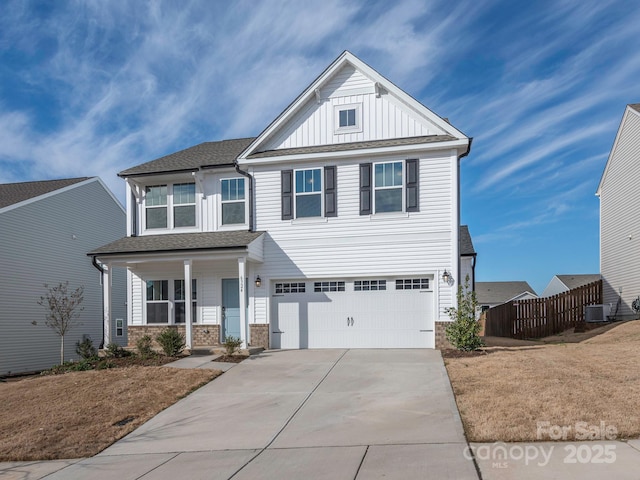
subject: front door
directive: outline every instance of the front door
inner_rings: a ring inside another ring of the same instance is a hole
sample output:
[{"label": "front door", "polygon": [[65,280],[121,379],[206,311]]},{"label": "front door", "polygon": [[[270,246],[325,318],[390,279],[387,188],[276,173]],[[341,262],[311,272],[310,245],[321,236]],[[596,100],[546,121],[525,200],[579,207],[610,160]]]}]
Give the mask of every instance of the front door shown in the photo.
[{"label": "front door", "polygon": [[240,325],[239,282],[237,278],[234,279],[222,279],[222,317],[223,337],[222,341],[229,337],[241,338]]}]

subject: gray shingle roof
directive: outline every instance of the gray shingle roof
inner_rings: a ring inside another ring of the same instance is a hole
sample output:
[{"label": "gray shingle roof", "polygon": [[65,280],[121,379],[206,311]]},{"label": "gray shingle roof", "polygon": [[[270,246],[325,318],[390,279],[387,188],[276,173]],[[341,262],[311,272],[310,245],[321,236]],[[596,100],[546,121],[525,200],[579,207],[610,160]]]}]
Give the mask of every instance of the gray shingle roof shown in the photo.
[{"label": "gray shingle roof", "polygon": [[87,255],[106,256],[139,253],[158,253],[176,251],[187,251],[244,248],[265,232],[231,231],[225,232],[185,233],[180,234],[150,235],[131,237],[125,237],[98,248]]},{"label": "gray shingle roof", "polygon": [[233,139],[214,142],[206,142],[154,160],[136,166],[123,171],[117,175],[124,177],[149,174],[153,174],[196,170],[201,167],[232,165],[239,154],[247,148],[254,138]]},{"label": "gray shingle roof", "polygon": [[635,103],[637,104],[629,104],[629,106],[638,112],[640,112],[640,103]]},{"label": "gray shingle roof", "polygon": [[402,138],[346,143],[283,149],[265,151],[252,154],[246,157],[250,159],[271,157],[285,155],[290,155],[346,151],[369,148],[376,148],[427,143],[433,143],[457,140],[455,137],[448,135],[431,135],[425,136]]},{"label": "gray shingle roof", "polygon": [[502,282],[476,282],[475,287],[476,297],[479,305],[491,305],[504,303],[525,292],[529,292],[535,295],[535,290],[525,281],[506,281]]},{"label": "gray shingle roof", "polygon": [[37,197],[68,186],[88,180],[91,177],[78,177],[80,178],[63,179],[40,181],[27,182],[4,184],[0,184],[0,208],[2,208],[27,200]]},{"label": "gray shingle roof", "polygon": [[462,256],[472,256],[476,254],[472,241],[467,225],[461,225],[459,232],[459,254]]},{"label": "gray shingle roof", "polygon": [[563,283],[570,289],[577,288],[599,280],[601,278],[600,274],[576,274],[574,275],[556,275],[559,280]]}]

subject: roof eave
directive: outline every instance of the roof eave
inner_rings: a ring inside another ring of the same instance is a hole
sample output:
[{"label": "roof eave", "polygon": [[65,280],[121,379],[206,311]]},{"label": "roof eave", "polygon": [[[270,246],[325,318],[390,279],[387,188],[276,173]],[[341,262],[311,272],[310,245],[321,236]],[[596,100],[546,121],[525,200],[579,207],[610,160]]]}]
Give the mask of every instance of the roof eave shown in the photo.
[{"label": "roof eave", "polygon": [[181,169],[165,170],[148,172],[128,174],[125,174],[125,172],[121,172],[117,174],[120,178],[134,178],[148,176],[156,176],[169,174],[182,173],[188,173],[197,172],[200,168],[190,168],[186,169]]},{"label": "roof eave", "polygon": [[239,163],[246,165],[253,165],[257,164],[285,162],[304,160],[313,160],[338,157],[343,158],[368,156],[392,153],[407,153],[430,150],[435,150],[454,149],[459,150],[467,145],[468,141],[467,138],[441,142],[429,142],[416,144],[381,147],[372,147],[360,149],[348,150],[342,150],[331,152],[303,153],[297,154],[272,156],[268,157],[248,158],[239,159]]}]

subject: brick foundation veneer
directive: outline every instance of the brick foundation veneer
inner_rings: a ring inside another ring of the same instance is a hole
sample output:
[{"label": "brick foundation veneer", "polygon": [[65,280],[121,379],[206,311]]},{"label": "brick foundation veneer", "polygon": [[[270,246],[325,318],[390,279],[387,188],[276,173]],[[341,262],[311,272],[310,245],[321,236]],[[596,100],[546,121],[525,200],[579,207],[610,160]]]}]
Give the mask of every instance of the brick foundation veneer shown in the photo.
[{"label": "brick foundation veneer", "polygon": [[446,338],[445,330],[447,325],[451,322],[441,322],[435,321],[435,348],[439,350],[450,349],[455,348],[451,344]]},{"label": "brick foundation veneer", "polygon": [[251,345],[253,347],[262,347],[268,350],[269,346],[269,324],[249,324],[250,331]]},{"label": "brick foundation veneer", "polygon": [[[136,326],[128,325],[128,347],[135,347],[138,339],[145,335],[149,335],[154,340],[152,346],[159,347],[155,340],[156,335],[166,328],[177,328],[180,333],[185,334],[185,325],[155,326],[146,325],[142,326]],[[193,335],[193,347],[219,345],[219,325],[193,325],[192,331]]]}]

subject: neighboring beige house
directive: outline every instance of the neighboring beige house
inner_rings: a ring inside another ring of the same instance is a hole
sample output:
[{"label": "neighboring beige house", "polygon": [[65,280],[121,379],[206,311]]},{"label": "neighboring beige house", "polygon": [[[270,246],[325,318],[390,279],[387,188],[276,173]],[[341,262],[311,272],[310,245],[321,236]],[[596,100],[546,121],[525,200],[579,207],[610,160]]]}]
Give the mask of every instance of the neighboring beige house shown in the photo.
[{"label": "neighboring beige house", "polygon": [[480,311],[483,312],[492,307],[514,300],[520,300],[538,298],[538,296],[533,288],[525,281],[502,281],[500,282],[476,282],[475,287],[476,297]]},{"label": "neighboring beige house", "polygon": [[551,280],[541,295],[543,297],[548,297],[574,289],[597,281],[601,278],[600,274],[576,274],[572,275],[555,275]]},{"label": "neighboring beige house", "polygon": [[640,208],[640,104],[630,104],[626,108],[596,194],[600,199],[600,268],[603,281],[603,303],[612,305],[610,316],[618,320],[629,319],[639,317],[632,309],[632,302],[640,296],[640,217],[638,213]]}]

